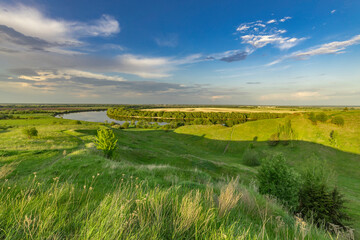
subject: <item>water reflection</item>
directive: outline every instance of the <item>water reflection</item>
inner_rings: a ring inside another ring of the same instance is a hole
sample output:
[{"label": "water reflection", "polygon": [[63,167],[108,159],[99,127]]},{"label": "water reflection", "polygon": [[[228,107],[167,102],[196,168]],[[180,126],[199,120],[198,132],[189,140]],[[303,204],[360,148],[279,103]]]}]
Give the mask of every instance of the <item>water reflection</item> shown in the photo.
[{"label": "water reflection", "polygon": [[101,123],[107,122],[109,123],[114,122],[118,124],[122,124],[125,122],[129,122],[133,120],[135,120],[135,124],[136,123],[141,120],[142,121],[146,121],[151,123],[155,123],[156,122],[160,125],[166,125],[167,123],[168,122],[158,121],[158,119],[144,119],[124,118],[119,118],[115,119],[111,118],[107,115],[107,111],[88,111],[90,112],[85,112],[69,113],[55,116],[57,117],[61,117],[65,119],[78,120],[82,121],[97,122],[103,122]]}]

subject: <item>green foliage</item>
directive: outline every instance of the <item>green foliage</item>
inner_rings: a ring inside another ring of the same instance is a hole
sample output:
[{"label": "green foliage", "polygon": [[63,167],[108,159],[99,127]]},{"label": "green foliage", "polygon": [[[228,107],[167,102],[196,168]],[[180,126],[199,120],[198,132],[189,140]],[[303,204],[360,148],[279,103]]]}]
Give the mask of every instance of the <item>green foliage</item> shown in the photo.
[{"label": "green foliage", "polygon": [[287,120],[285,124],[284,125],[280,124],[278,128],[278,135],[280,140],[283,145],[287,145],[289,144],[291,140],[293,140],[295,134],[291,124],[291,120]]},{"label": "green foliage", "polygon": [[325,113],[322,112],[316,115],[316,120],[324,123],[325,122],[327,121],[328,117]]},{"label": "green foliage", "polygon": [[329,140],[330,144],[335,145],[337,144],[337,132],[333,130],[332,130],[329,135]]},{"label": "green foliage", "polygon": [[95,141],[96,148],[103,151],[106,157],[110,158],[114,155],[113,154],[117,147],[117,140],[114,133],[111,129],[107,129],[103,128],[97,131],[97,135]]},{"label": "green foliage", "polygon": [[310,219],[320,226],[324,224],[329,227],[329,224],[334,224],[343,227],[345,226],[344,221],[348,219],[344,206],[345,201],[343,196],[336,187],[331,188],[328,179],[328,170],[320,165],[316,165],[308,168],[302,175],[303,183],[300,189],[299,196],[299,205],[296,212],[300,213],[305,219]]},{"label": "green foliage", "polygon": [[283,113],[263,112],[252,112],[248,113],[238,112],[194,112],[172,111],[148,111],[142,110],[128,106],[130,107],[110,108],[107,111],[107,115],[112,118],[116,119],[127,118],[141,118],[146,119],[149,121],[165,121],[167,122],[175,120],[188,124],[201,125],[224,124],[229,127],[234,126],[232,125],[243,123],[249,120],[257,120],[264,119],[281,118],[286,116],[287,114]]},{"label": "green foliage", "polygon": [[260,161],[260,157],[259,155],[256,151],[249,148],[244,152],[242,160],[244,165],[251,166],[258,166],[262,163]]},{"label": "green foliage", "polygon": [[344,126],[344,124],[345,122],[343,117],[339,116],[334,116],[336,117],[332,118],[331,123],[332,123],[339,126]]},{"label": "green foliage", "polygon": [[316,116],[314,112],[311,112],[309,115],[309,119],[315,126],[317,124],[317,120]]},{"label": "green foliage", "polygon": [[298,174],[291,168],[287,165],[284,157],[280,155],[276,155],[266,159],[262,163],[261,167],[258,172],[257,177],[259,184],[259,192],[262,194],[267,194],[275,197],[281,202],[285,205],[292,209],[296,208],[298,204],[299,195],[300,179]]},{"label": "green foliage", "polygon": [[129,122],[125,121],[122,125],[123,130],[124,129],[128,129],[130,125]]},{"label": "green foliage", "polygon": [[274,146],[278,145],[279,141],[280,141],[279,134],[280,133],[275,133],[271,135],[268,141],[268,145],[270,146]]},{"label": "green foliage", "polygon": [[35,137],[38,135],[38,130],[34,127],[28,127],[30,128],[25,128],[22,130],[23,134],[25,134],[28,138]]}]

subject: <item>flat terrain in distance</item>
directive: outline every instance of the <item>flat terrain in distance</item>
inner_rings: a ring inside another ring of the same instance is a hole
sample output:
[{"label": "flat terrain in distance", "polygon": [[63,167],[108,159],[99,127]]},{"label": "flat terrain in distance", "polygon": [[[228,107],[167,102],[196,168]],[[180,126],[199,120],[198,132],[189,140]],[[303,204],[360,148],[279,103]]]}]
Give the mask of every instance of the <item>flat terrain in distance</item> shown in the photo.
[{"label": "flat terrain in distance", "polygon": [[[315,110],[313,109],[306,109],[281,108],[272,107],[252,108],[209,108],[203,107],[205,108],[164,108],[144,109],[141,110],[145,111],[157,111],[172,112],[176,111],[185,112],[239,112],[250,113],[252,112],[257,113],[261,112],[280,113],[287,113],[302,112],[313,111]],[[319,111],[319,109],[317,109],[314,111]]]}]

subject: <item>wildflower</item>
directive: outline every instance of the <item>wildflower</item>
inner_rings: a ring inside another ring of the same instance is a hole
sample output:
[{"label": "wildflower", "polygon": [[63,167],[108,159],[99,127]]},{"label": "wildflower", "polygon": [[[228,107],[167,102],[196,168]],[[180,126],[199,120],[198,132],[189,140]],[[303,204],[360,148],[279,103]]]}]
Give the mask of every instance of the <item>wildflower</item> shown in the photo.
[{"label": "wildflower", "polygon": [[92,190],[94,189],[91,187],[89,187],[90,192]]},{"label": "wildflower", "polygon": [[123,178],[125,175],[126,174],[122,174]]},{"label": "wildflower", "polygon": [[95,177],[93,174],[92,178],[94,179]]},{"label": "wildflower", "polygon": [[134,176],[130,176],[131,180],[133,177]]},{"label": "wildflower", "polygon": [[5,179],[5,182],[9,181],[7,180],[9,179]]},{"label": "wildflower", "polygon": [[11,187],[8,187],[8,189],[11,189]]},{"label": "wildflower", "polygon": [[86,189],[86,185],[84,185],[83,188]]},{"label": "wildflower", "polygon": [[138,177],[136,177],[136,180],[138,180]]},{"label": "wildflower", "polygon": [[123,181],[123,179],[120,180]]},{"label": "wildflower", "polygon": [[101,173],[97,173],[97,176],[101,175],[99,174]]}]

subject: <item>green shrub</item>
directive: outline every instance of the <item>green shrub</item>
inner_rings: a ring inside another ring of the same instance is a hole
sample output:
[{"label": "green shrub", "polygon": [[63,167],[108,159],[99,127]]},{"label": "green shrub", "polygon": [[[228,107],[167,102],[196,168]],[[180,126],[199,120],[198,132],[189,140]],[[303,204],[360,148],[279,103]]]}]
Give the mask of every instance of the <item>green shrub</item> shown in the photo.
[{"label": "green shrub", "polygon": [[276,155],[266,159],[262,163],[262,165],[258,172],[257,177],[259,184],[259,192],[262,194],[268,194],[275,197],[282,203],[286,206],[294,210],[298,205],[300,181],[299,175],[291,168],[286,164],[284,157],[280,155]]},{"label": "green shrub", "polygon": [[111,129],[107,129],[103,128],[104,129],[100,129],[97,131],[97,135],[95,141],[96,148],[103,151],[106,156],[106,157],[110,158],[114,155],[113,154],[117,147],[117,140],[114,133]]},{"label": "green shrub", "polygon": [[316,120],[317,120],[324,123],[325,122],[327,121],[328,117],[325,113],[320,113],[316,115]]},{"label": "green shrub", "polygon": [[329,135],[329,140],[330,144],[335,145],[336,145],[337,141],[337,132],[336,132],[333,130],[332,130]]},{"label": "green shrub", "polygon": [[168,131],[171,129],[170,125],[168,124],[164,125],[162,127],[163,130]]},{"label": "green shrub", "polygon": [[262,163],[260,161],[260,157],[259,155],[255,150],[248,149],[244,152],[242,160],[244,165],[251,166],[258,166]]},{"label": "green shrub", "polygon": [[343,195],[338,191],[336,187],[331,189],[329,186],[328,177],[328,170],[320,166],[308,168],[302,175],[303,183],[300,189],[299,196],[299,204],[297,211],[303,218],[310,219],[320,226],[324,224],[329,228],[329,224],[333,224],[344,227],[344,221],[348,219],[347,215],[344,211],[344,203],[345,201]]},{"label": "green shrub", "polygon": [[127,121],[123,123],[122,126],[123,129],[128,129],[130,124],[129,125],[129,121],[128,123]]},{"label": "green shrub", "polygon": [[34,127],[30,127],[32,128],[25,128],[22,130],[23,134],[24,134],[29,138],[34,137],[38,135],[38,130]]},{"label": "green shrub", "polygon": [[292,128],[291,120],[287,120],[287,121],[284,125],[280,124],[278,127],[278,133],[279,139],[283,145],[288,145],[292,139],[293,139],[295,134],[293,129]]},{"label": "green shrub", "polygon": [[331,123],[332,123],[339,126],[344,126],[344,119],[340,116],[334,116],[336,117],[332,118]]},{"label": "green shrub", "polygon": [[317,121],[315,113],[311,112],[309,115],[309,119],[315,126],[317,122]]},{"label": "green shrub", "polygon": [[268,145],[270,146],[274,146],[278,145],[279,141],[280,141],[279,137],[279,133],[274,133],[274,135],[273,133],[268,141]]}]

